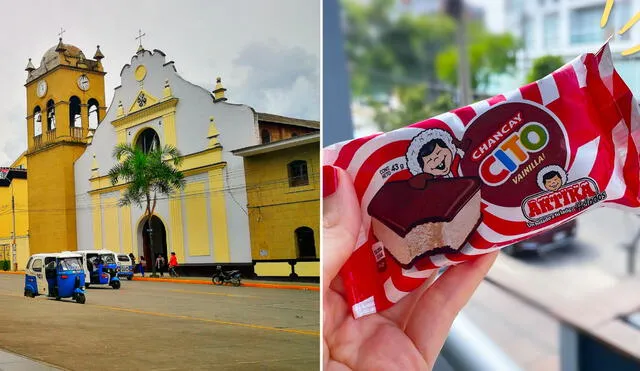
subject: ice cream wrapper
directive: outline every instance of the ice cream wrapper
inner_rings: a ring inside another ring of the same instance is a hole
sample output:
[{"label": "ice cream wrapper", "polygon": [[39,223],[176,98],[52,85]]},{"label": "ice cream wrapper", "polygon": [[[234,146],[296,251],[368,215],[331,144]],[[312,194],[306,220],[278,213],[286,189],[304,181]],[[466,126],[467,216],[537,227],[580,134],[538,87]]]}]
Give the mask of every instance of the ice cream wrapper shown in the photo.
[{"label": "ice cream wrapper", "polygon": [[353,181],[361,209],[363,222],[355,249],[341,270],[346,296],[356,318],[387,309],[419,286],[440,268],[464,262],[479,255],[494,251],[556,227],[593,208],[607,206],[622,208],[638,213],[640,209],[639,190],[640,110],[634,96],[614,68],[609,47],[607,43],[596,53],[584,54],[542,79],[513,91],[481,101],[397,130],[339,143],[323,149],[323,162],[346,170]]}]

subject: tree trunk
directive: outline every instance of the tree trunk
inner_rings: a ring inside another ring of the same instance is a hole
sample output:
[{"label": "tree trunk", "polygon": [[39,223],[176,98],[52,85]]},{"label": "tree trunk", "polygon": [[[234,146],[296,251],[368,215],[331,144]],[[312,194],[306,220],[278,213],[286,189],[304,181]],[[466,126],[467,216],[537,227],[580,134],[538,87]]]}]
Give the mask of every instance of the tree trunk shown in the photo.
[{"label": "tree trunk", "polygon": [[153,240],[153,234],[151,222],[152,215],[148,215],[147,220],[148,227],[149,243],[151,253],[152,271],[152,277],[156,277],[157,276],[156,269],[155,258],[155,254]]},{"label": "tree trunk", "polygon": [[[147,211],[146,209],[147,219],[148,230],[149,240],[149,244],[151,252],[152,272],[151,277],[157,277],[156,267],[155,260],[156,260],[155,255],[153,240],[153,229],[151,223],[153,213],[153,209],[151,209],[151,203],[150,196],[151,195],[147,194]],[[154,207],[155,209],[155,201],[154,203]]]},{"label": "tree trunk", "polygon": [[154,191],[153,202],[152,207],[150,204],[149,194],[147,197],[148,201],[147,206],[148,204],[148,220],[149,230],[150,246],[151,250],[153,267],[152,268],[152,277],[157,277],[156,267],[155,260],[155,254],[153,240],[153,229],[151,223],[152,217],[154,213],[157,201],[157,195]]}]

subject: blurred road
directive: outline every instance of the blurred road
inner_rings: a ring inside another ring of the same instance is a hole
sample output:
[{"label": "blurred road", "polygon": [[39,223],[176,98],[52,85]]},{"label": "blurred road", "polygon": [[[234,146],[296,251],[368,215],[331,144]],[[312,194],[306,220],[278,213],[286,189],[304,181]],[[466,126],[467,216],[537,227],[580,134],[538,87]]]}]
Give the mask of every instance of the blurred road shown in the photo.
[{"label": "blurred road", "polygon": [[[540,257],[534,256],[515,259],[502,253],[493,270],[510,270],[541,291],[546,292],[548,296],[560,299],[575,300],[597,290],[605,289],[627,274],[627,252],[623,245],[629,242],[640,228],[640,218],[618,210],[603,208],[586,213],[578,219],[578,239],[574,244],[548,253]],[[526,370],[541,370],[548,371],[559,370],[559,323],[543,310],[519,298],[502,287],[499,282],[484,281],[463,312],[479,327],[479,328]],[[636,257],[636,265],[640,271],[640,258]]]}]

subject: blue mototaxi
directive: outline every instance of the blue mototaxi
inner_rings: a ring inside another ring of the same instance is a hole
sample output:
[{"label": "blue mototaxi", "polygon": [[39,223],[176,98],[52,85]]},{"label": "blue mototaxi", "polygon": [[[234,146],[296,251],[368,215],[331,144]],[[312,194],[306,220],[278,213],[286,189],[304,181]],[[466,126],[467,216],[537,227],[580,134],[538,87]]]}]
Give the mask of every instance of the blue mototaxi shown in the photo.
[{"label": "blue mototaxi", "polygon": [[106,285],[110,286],[114,289],[120,289],[121,283],[118,274],[119,269],[116,260],[116,254],[109,250],[81,250],[77,252],[82,258],[82,267],[85,273],[85,286],[88,287],[91,285]]},{"label": "blue mototaxi", "polygon": [[63,298],[69,298],[83,305],[86,300],[84,282],[84,272],[82,268],[82,258],[79,254],[67,253],[45,253],[43,254],[36,254],[30,257],[25,270],[25,282],[24,295],[32,298],[36,296],[43,295],[59,300]]},{"label": "blue mototaxi", "polygon": [[125,254],[117,254],[118,277],[126,277],[127,280],[132,280],[134,275],[134,268],[133,263],[129,256]]}]

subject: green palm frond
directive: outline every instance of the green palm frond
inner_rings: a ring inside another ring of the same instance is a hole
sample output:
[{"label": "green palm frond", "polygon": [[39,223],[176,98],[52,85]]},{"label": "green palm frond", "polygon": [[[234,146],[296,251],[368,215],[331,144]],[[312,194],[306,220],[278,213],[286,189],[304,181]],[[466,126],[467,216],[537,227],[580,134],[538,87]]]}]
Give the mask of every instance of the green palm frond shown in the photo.
[{"label": "green palm frond", "polygon": [[152,202],[152,195],[161,195],[168,196],[185,186],[184,174],[176,168],[182,163],[182,155],[176,147],[169,145],[154,147],[150,152],[146,153],[136,146],[128,144],[119,144],[114,147],[113,157],[119,162],[108,172],[112,185],[116,185],[120,180],[126,183],[126,188],[119,203],[121,206],[133,204],[142,207]]},{"label": "green palm frond", "polygon": [[120,161],[124,158],[132,156],[135,152],[140,150],[138,148],[126,143],[123,143],[116,145],[113,151],[113,156],[116,160]]}]

